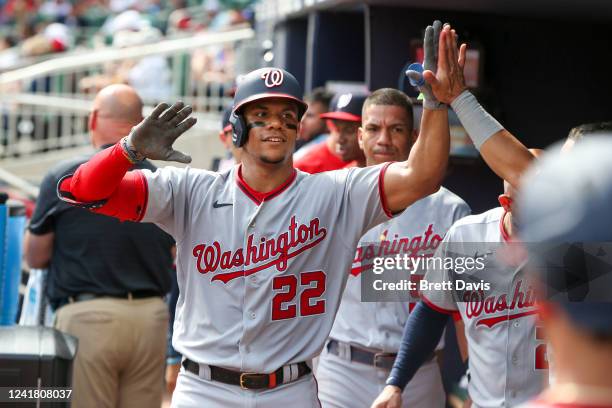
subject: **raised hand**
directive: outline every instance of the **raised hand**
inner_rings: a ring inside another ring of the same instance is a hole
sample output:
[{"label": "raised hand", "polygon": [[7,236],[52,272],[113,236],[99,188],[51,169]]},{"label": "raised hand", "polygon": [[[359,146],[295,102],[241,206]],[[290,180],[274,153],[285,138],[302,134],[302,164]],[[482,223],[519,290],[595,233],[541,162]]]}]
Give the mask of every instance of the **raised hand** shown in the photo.
[{"label": "raised hand", "polygon": [[424,107],[428,109],[444,109],[447,107],[441,104],[436,97],[433,92],[430,85],[424,79],[423,74],[423,70],[427,70],[436,73],[438,64],[439,44],[440,33],[442,28],[442,24],[439,20],[435,20],[432,26],[427,26],[425,32],[423,45],[424,47],[424,61],[423,66],[417,63],[411,64],[406,73],[412,85],[418,88],[423,95],[424,99]]},{"label": "raised hand", "polygon": [[191,157],[179,151],[174,150],[172,146],[176,139],[190,128],[196,123],[196,119],[188,116],[193,112],[191,106],[186,106],[181,102],[177,102],[169,108],[167,104],[163,103],[159,104],[143,121],[133,128],[126,140],[127,148],[138,158],[146,158],[158,160],[173,161],[184,163],[191,163]]},{"label": "raised hand", "polygon": [[436,99],[443,103],[449,104],[466,89],[463,71],[465,62],[466,44],[462,44],[460,48],[457,47],[457,35],[454,29],[451,29],[450,25],[445,24],[440,34],[438,52],[438,62],[436,71],[426,70],[423,73],[423,77],[431,89]]}]

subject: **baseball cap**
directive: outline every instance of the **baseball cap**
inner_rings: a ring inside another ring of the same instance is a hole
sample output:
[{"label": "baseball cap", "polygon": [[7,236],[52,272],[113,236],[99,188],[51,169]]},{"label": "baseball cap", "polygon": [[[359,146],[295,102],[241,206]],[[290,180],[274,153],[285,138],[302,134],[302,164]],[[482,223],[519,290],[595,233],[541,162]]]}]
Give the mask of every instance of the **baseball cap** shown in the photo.
[{"label": "baseball cap", "polygon": [[575,325],[594,332],[612,334],[612,207],[612,138],[608,135],[589,138],[576,145],[574,149],[564,154],[560,152],[548,152],[525,174],[517,200],[516,215],[520,238],[525,244],[529,254],[531,268],[537,279],[543,286],[547,300],[560,304]]},{"label": "baseball cap", "polygon": [[345,93],[340,94],[336,94],[333,98],[330,105],[330,111],[320,115],[321,118],[326,119],[332,119],[350,121],[361,122],[361,118],[363,105],[368,96],[367,94]]}]

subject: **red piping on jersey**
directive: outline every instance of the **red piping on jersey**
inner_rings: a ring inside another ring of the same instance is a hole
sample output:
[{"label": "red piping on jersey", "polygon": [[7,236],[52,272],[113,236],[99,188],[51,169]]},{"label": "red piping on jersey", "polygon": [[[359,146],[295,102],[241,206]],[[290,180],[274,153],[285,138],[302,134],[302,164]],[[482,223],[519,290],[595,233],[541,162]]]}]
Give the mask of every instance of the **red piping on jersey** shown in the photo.
[{"label": "red piping on jersey", "polygon": [[420,298],[424,303],[432,309],[440,313],[446,314],[451,316],[457,313],[457,311],[443,308],[436,305],[432,302],[425,296],[421,293]]},{"label": "red piping on jersey", "polygon": [[143,190],[144,188],[143,206],[136,221],[141,222],[145,214],[148,204],[148,197],[149,193],[148,188],[148,183],[146,177],[142,171],[137,171],[136,174],[141,177],[139,177],[142,184]]},{"label": "red piping on jersey", "polygon": [[510,242],[512,239],[507,232],[505,228],[504,223],[505,218],[508,213],[508,211],[504,210],[504,212],[500,220],[499,228],[500,228],[501,235],[505,243],[506,242]]},{"label": "red piping on jersey", "polygon": [[501,322],[508,321],[535,314],[537,314],[537,310],[533,310],[510,315],[506,315],[488,318],[482,319],[477,322],[476,326],[484,325],[490,328],[497,324]]},{"label": "red piping on jersey", "polygon": [[273,190],[269,192],[265,193],[259,192],[250,187],[242,177],[242,164],[240,164],[238,168],[237,176],[236,181],[241,190],[253,201],[259,206],[262,202],[270,200],[280,194],[288,188],[296,178],[298,172],[293,168],[293,172],[289,178],[279,186]]},{"label": "red piping on jersey", "polygon": [[379,194],[382,206],[385,213],[389,218],[393,218],[393,213],[389,210],[388,206],[384,192],[384,176],[386,172],[388,167],[393,163],[388,161],[381,169],[379,175],[378,182],[378,186]]}]

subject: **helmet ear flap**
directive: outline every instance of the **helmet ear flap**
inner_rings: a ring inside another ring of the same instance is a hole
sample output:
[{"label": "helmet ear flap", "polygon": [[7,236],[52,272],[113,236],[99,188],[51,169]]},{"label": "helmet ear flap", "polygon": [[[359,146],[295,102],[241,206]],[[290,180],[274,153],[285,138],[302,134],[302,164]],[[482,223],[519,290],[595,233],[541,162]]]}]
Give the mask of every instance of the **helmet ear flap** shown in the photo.
[{"label": "helmet ear flap", "polygon": [[235,147],[242,147],[246,143],[248,135],[248,129],[244,118],[241,114],[236,112],[232,112],[230,116],[229,121],[232,127],[232,140]]}]

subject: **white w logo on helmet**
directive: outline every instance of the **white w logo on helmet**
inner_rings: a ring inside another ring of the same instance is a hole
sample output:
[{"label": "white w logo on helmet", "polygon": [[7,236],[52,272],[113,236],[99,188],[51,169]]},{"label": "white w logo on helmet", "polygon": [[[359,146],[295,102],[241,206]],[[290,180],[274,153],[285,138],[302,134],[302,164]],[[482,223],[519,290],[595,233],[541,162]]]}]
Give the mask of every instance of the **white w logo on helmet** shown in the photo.
[{"label": "white w logo on helmet", "polygon": [[262,74],[261,77],[265,82],[266,87],[270,88],[281,85],[283,83],[284,75],[282,70],[276,69],[270,69]]}]

